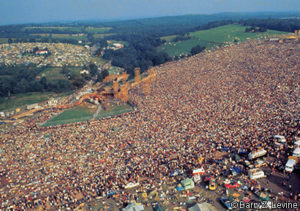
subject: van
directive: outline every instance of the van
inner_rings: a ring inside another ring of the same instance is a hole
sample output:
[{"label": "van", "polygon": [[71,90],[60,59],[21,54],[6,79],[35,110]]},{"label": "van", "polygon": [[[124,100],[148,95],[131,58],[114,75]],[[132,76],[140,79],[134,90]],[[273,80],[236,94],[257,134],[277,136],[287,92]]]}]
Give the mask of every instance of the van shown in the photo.
[{"label": "van", "polygon": [[249,161],[250,160],[252,160],[256,158],[261,157],[267,154],[267,151],[263,149],[259,149],[254,151],[253,151],[248,154]]},{"label": "van", "polygon": [[275,135],[274,138],[275,141],[281,143],[285,144],[286,142],[286,138],[283,136],[279,135]]},{"label": "van", "polygon": [[263,171],[263,170],[256,168],[248,170],[248,175],[251,180],[256,179],[262,178],[266,177],[266,176]]},{"label": "van", "polygon": [[300,139],[298,139],[294,144],[294,149],[300,148]]},{"label": "van", "polygon": [[289,159],[286,164],[285,167],[285,171],[291,173],[293,172],[294,168],[294,167],[296,164],[296,160],[294,159]]},{"label": "van", "polygon": [[300,157],[300,148],[296,148],[293,152],[293,156],[298,157]]}]

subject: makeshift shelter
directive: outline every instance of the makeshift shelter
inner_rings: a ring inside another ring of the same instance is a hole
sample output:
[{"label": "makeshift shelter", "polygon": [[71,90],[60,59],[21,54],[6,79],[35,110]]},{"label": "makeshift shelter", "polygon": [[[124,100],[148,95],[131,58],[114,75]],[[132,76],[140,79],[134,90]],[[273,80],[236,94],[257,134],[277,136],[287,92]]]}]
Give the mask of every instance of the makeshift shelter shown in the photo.
[{"label": "makeshift shelter", "polygon": [[178,184],[175,189],[178,191],[183,190],[184,189],[181,184]]},{"label": "makeshift shelter", "polygon": [[127,207],[123,208],[122,211],[142,211],[144,210],[144,206],[141,204],[133,203],[129,203],[131,204],[127,205]]},{"label": "makeshift shelter", "polygon": [[217,209],[212,205],[206,202],[202,203],[198,203],[193,206],[189,208],[188,207],[188,211],[216,211]]},{"label": "makeshift shelter", "polygon": [[181,183],[185,190],[193,189],[195,187],[194,182],[192,179],[188,178],[186,179],[181,181]]}]

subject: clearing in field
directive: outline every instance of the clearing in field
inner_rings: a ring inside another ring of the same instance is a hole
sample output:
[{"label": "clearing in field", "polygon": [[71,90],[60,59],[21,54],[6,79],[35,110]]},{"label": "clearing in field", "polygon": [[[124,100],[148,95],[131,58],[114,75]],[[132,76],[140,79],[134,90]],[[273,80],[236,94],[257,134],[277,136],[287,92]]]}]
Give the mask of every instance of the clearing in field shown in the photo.
[{"label": "clearing in field", "polygon": [[78,122],[90,120],[92,118],[94,111],[95,113],[95,108],[93,109],[83,105],[82,106],[78,106],[69,110],[67,110],[51,119],[41,126],[46,126],[44,127],[57,125],[64,124]]},{"label": "clearing in field", "polygon": [[267,30],[267,32],[260,33],[244,32],[247,27],[243,26],[234,24],[229,24],[231,25],[227,25],[206,30],[202,30],[190,33],[191,39],[183,41],[173,42],[170,41],[177,36],[174,35],[165,37],[161,37],[161,39],[165,39],[167,41],[164,45],[159,48],[166,51],[170,56],[176,56],[185,55],[189,54],[192,48],[197,45],[203,46],[210,49],[216,46],[221,45],[225,43],[232,43],[235,41],[245,41],[249,39],[254,39],[266,37],[276,34],[284,34],[288,32],[275,31],[273,30]]}]

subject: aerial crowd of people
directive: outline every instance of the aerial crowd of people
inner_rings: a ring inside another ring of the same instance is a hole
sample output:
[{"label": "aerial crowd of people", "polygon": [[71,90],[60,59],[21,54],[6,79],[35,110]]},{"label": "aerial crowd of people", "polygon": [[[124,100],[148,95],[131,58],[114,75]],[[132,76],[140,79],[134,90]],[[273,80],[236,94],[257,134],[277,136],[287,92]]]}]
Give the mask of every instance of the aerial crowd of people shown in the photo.
[{"label": "aerial crowd of people", "polygon": [[[47,127],[42,127],[37,125],[53,116],[54,110],[48,110],[33,118],[27,119],[22,123],[1,132],[0,145],[0,174],[0,208],[24,209],[42,207],[46,209],[51,207],[74,208],[99,196],[106,197],[113,192],[118,193],[118,201],[123,202],[130,199],[130,194],[123,188],[130,183],[134,184],[139,183],[139,189],[144,190],[156,188],[169,181],[175,171],[183,172],[189,178],[193,170],[200,167],[199,158],[203,156],[205,168],[216,174],[221,174],[225,167],[213,162],[222,147],[227,153],[244,151],[250,152],[261,147],[275,156],[283,156],[272,145],[272,137],[277,134],[285,136],[288,142],[294,141],[295,137],[300,136],[299,123],[299,66],[299,43],[282,43],[262,41],[249,41],[236,45],[222,47],[210,52],[205,52],[180,61],[170,62],[155,68],[156,77],[151,84],[151,95],[145,96],[139,86],[133,88],[129,94],[129,101],[137,108],[134,112],[99,120]],[[280,159],[269,165],[272,169]]]}]

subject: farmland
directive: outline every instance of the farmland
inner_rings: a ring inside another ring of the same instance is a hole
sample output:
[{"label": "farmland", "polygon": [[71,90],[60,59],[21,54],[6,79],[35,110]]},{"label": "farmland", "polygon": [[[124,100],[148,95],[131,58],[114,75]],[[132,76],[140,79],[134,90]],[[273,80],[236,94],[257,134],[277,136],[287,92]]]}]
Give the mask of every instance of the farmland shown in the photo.
[{"label": "farmland", "polygon": [[25,27],[21,30],[26,31],[34,31],[38,30],[47,33],[45,32],[57,31],[66,32],[64,31],[73,32],[80,32],[82,31],[82,27],[75,27],[59,26],[27,26],[29,27]]},{"label": "farmland", "polygon": [[60,39],[66,39],[83,40],[87,40],[87,36],[84,34],[60,34],[62,33],[58,34],[54,33],[53,34],[49,33],[39,33],[37,34],[30,34],[30,36],[32,36],[36,37],[36,36],[49,38]]},{"label": "farmland", "polygon": [[111,30],[113,28],[109,27],[87,27],[85,30],[89,33],[105,33]]},{"label": "farmland", "polygon": [[160,38],[168,41],[164,45],[160,47],[161,50],[165,50],[170,56],[175,56],[189,54],[191,49],[192,48],[197,45],[203,46],[209,49],[222,44],[226,43],[231,43],[235,41],[245,41],[248,39],[255,39],[265,37],[276,34],[282,34],[287,32],[273,31],[275,30],[269,30],[263,33],[254,33],[250,32],[246,33],[245,32],[246,27],[238,25],[233,24],[227,25],[207,30],[203,30],[192,32],[190,33],[191,39],[182,41],[174,42],[170,41],[176,37],[176,35],[162,37]]}]

